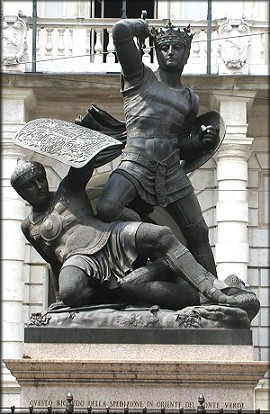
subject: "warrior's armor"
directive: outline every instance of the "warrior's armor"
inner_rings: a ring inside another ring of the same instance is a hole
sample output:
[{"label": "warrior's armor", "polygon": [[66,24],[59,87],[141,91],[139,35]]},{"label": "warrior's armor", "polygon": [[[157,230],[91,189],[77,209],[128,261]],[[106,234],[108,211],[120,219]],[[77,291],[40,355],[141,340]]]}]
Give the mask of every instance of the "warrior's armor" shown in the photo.
[{"label": "warrior's armor", "polygon": [[65,180],[63,180],[53,198],[53,201],[47,214],[38,221],[27,217],[24,222],[22,227],[27,228],[29,233],[26,237],[33,241],[33,244],[38,244],[46,254],[62,264],[68,258],[72,255],[79,254],[93,254],[100,250],[106,243],[110,235],[112,224],[102,222],[94,217],[92,208],[85,191],[73,193],[65,185]]}]

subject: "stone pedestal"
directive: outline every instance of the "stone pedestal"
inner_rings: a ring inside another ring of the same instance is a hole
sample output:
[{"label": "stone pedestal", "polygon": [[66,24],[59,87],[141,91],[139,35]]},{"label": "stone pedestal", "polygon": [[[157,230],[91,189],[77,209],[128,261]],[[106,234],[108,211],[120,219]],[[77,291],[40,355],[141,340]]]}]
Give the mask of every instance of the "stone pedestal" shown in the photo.
[{"label": "stone pedestal", "polygon": [[196,408],[199,394],[204,394],[207,409],[223,408],[248,410],[254,408],[254,388],[267,370],[267,363],[254,361],[251,331],[244,329],[115,329],[98,329],[51,327],[27,327],[25,331],[24,355],[23,359],[5,360],[6,364],[21,386],[21,406],[33,405],[47,407],[50,403],[54,407],[65,406],[67,392],[74,394],[74,408],[85,408],[90,405],[94,408],[103,408],[107,406],[114,408],[142,408],[157,409],[163,406],[167,409]]}]

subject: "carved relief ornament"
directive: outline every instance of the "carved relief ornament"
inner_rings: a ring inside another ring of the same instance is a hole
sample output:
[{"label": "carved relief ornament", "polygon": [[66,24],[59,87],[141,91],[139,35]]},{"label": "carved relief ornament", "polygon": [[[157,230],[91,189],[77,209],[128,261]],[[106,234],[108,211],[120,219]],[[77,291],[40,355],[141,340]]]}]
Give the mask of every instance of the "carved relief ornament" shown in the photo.
[{"label": "carved relief ornament", "polygon": [[17,64],[21,63],[28,58],[26,51],[28,47],[26,38],[27,32],[27,28],[26,24],[23,19],[18,16],[3,16],[2,19],[2,64],[7,65]]},{"label": "carved relief ornament", "polygon": [[244,36],[249,34],[250,30],[248,25],[243,19],[239,20],[227,19],[219,28],[219,34],[220,38],[219,45],[219,52],[223,61],[227,68],[239,68],[243,67],[247,59],[250,43],[249,36]]}]

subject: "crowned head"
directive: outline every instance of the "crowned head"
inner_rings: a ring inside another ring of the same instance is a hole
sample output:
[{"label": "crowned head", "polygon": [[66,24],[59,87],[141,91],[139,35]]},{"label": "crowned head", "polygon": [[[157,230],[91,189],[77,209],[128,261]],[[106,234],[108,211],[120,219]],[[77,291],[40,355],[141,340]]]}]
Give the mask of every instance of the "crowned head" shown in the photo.
[{"label": "crowned head", "polygon": [[153,26],[150,33],[156,47],[168,43],[180,43],[189,49],[191,48],[191,44],[194,34],[195,33],[191,33],[190,25],[182,29],[176,27],[172,24],[170,20],[169,20],[165,27],[157,29]]}]

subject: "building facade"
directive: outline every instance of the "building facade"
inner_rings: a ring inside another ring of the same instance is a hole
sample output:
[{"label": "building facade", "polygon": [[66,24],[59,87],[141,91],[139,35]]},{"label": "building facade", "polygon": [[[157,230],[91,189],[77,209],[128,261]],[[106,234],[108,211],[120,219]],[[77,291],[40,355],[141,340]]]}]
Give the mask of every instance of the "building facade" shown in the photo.
[{"label": "building facade", "polygon": [[[268,22],[269,1],[237,1],[232,3],[219,1],[178,1],[146,0],[142,1],[122,0],[83,1],[24,1],[2,1],[2,210],[2,327],[2,359],[22,358],[23,349],[23,328],[31,313],[43,312],[54,299],[49,267],[22,236],[20,225],[29,208],[10,186],[9,179],[19,157],[38,160],[45,164],[50,184],[54,189],[68,168],[59,162],[50,160],[14,145],[12,140],[17,131],[28,121],[39,118],[55,118],[72,122],[95,102],[117,118],[124,120],[119,78],[120,68],[115,55],[111,33],[113,24],[120,18],[140,18],[142,10],[147,10],[148,24],[160,28],[169,17],[175,26],[185,27],[190,24],[194,35],[190,58],[183,74],[183,83],[191,88],[200,96],[200,114],[212,110],[220,111],[227,125],[226,136],[219,150],[211,160],[190,175],[210,231],[211,246],[214,252],[219,278],[224,279],[229,273],[235,273],[256,292],[261,303],[261,310],[252,323],[253,341],[257,360],[268,360],[268,346],[269,304],[268,300],[269,278],[268,244],[269,221],[268,209],[269,203],[269,145]],[[2,363],[3,402],[5,406],[19,405],[20,386]],[[94,206],[111,171],[117,166],[119,158],[96,171],[87,190]],[[254,394],[256,408],[267,409],[269,385],[268,376],[259,382]],[[156,60],[151,43],[147,39],[142,60],[154,69]],[[157,207],[153,214],[153,219],[174,229],[174,222]]]}]

